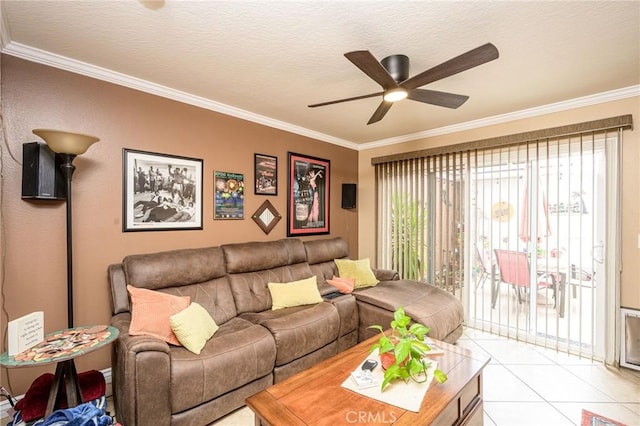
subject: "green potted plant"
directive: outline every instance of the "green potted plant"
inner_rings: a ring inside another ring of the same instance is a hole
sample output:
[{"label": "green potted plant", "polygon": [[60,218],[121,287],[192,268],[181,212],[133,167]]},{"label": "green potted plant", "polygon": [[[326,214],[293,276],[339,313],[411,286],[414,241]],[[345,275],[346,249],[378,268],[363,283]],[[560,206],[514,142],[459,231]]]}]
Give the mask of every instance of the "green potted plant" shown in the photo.
[{"label": "green potted plant", "polygon": [[[385,335],[384,330],[381,325],[373,325],[369,327],[379,330],[381,334],[379,341],[370,348],[371,353],[377,348],[384,371],[384,379],[380,387],[382,392],[393,380],[402,379],[406,384],[410,379],[419,382],[427,381],[427,373],[430,363],[422,357],[431,349],[424,340],[424,336],[428,334],[430,328],[418,323],[411,324],[411,317],[407,316],[403,308],[399,306],[394,313],[394,320],[390,322],[391,332],[389,336]],[[438,383],[444,383],[447,379],[446,374],[437,368],[433,374]]]}]

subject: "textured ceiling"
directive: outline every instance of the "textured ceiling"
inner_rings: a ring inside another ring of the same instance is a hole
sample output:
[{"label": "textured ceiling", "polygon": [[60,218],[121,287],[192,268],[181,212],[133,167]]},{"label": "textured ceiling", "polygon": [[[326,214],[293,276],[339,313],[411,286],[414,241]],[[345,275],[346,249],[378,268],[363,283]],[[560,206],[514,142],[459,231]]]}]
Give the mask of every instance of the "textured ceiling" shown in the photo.
[{"label": "textured ceiling", "polygon": [[[3,52],[80,72],[217,110],[338,143],[364,146],[417,136],[430,131],[613,91],[637,92],[640,81],[640,3],[636,1],[539,2],[535,1],[414,1],[335,1],[329,2],[259,1],[1,1]],[[500,51],[499,59],[431,84],[426,88],[471,96],[457,111],[406,100],[394,105],[382,122],[365,125],[381,100],[374,98],[312,109],[307,104],[377,92],[381,88],[345,58],[344,53],[355,50],[369,50],[378,60],[395,53],[411,57],[411,76],[485,43],[492,42]]]}]

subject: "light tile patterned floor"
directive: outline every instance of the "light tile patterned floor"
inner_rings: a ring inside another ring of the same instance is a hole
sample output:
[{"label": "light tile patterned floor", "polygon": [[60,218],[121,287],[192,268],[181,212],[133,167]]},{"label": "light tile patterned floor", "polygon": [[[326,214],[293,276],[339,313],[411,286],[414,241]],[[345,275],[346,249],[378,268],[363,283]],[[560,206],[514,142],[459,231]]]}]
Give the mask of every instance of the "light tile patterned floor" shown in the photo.
[{"label": "light tile patterned floor", "polygon": [[[563,426],[580,425],[582,408],[633,426],[640,426],[640,373],[627,369],[616,370],[590,361],[525,344],[474,330],[467,330],[458,342],[460,346],[476,351],[483,351],[493,358],[484,373],[484,426]],[[215,426],[253,426],[252,412],[245,407],[215,422]]]}]

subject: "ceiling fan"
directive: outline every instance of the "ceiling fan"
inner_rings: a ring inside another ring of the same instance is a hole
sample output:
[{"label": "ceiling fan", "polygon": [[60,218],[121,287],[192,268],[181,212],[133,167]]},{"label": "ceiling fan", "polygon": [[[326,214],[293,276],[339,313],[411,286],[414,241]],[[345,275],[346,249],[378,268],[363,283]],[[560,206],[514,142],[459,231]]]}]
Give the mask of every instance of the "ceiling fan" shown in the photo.
[{"label": "ceiling fan", "polygon": [[428,70],[409,78],[409,58],[404,55],[391,55],[378,62],[370,52],[365,50],[349,52],[343,55],[384,89],[383,91],[354,97],[308,105],[311,108],[374,97],[382,95],[383,100],[371,117],[367,124],[375,123],[381,120],[389,110],[394,102],[407,98],[411,100],[454,109],[459,107],[469,98],[467,96],[418,88],[425,85],[475,67],[498,58],[500,53],[493,44],[487,43],[447,61]]}]

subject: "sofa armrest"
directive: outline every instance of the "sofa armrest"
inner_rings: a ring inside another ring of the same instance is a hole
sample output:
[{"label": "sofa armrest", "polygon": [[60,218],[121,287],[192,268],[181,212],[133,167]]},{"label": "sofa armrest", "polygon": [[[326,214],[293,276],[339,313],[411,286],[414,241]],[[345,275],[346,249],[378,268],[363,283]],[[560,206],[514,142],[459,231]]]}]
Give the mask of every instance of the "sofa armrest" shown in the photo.
[{"label": "sofa armrest", "polygon": [[122,313],[113,316],[110,324],[118,329],[120,334],[114,343],[112,357],[112,366],[113,388],[115,408],[119,422],[128,426],[140,424],[169,425],[171,420],[170,375],[170,351],[167,343],[159,339],[148,336],[129,336],[129,327],[132,316],[128,313]]},{"label": "sofa armrest", "polygon": [[396,270],[384,269],[380,269],[372,268],[374,274],[379,281],[388,281],[399,280],[399,275]]}]

